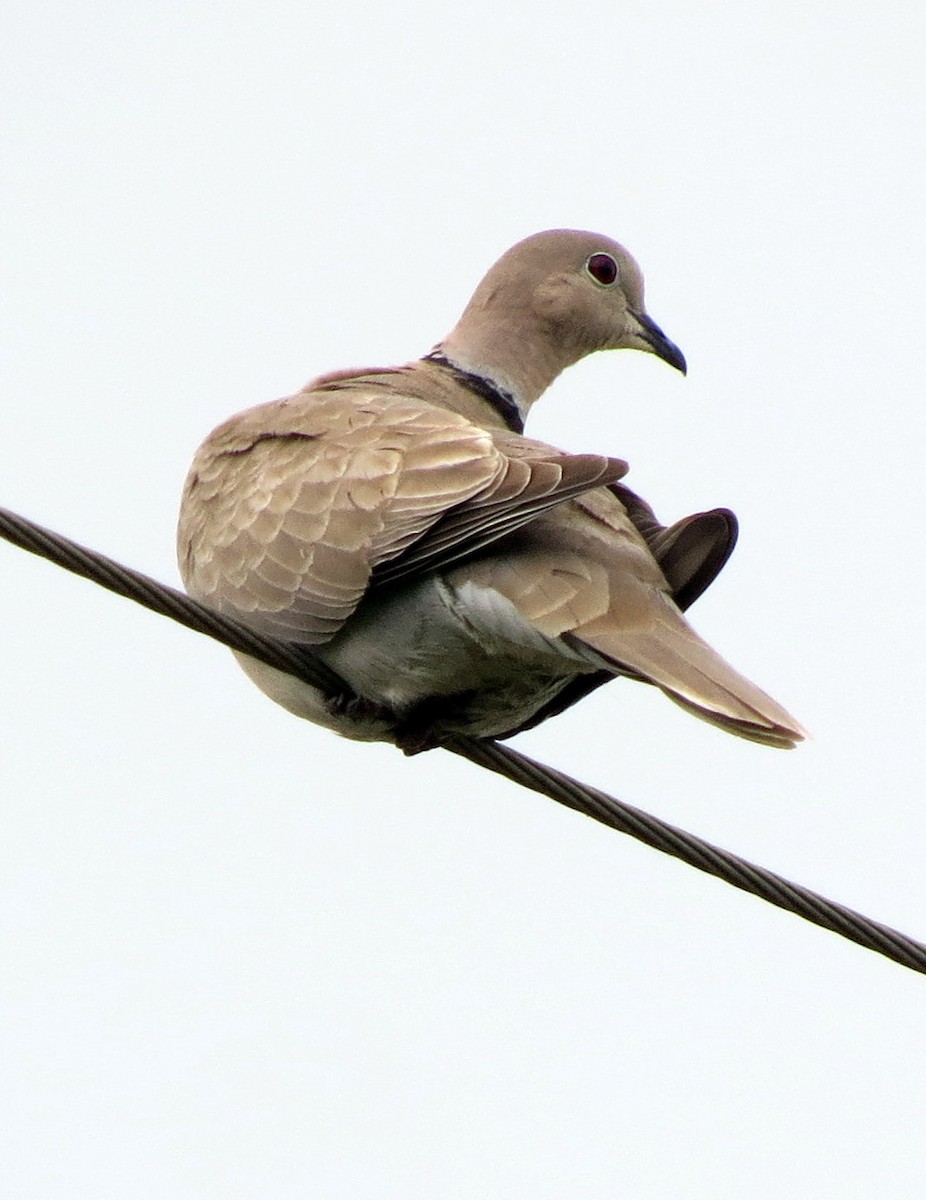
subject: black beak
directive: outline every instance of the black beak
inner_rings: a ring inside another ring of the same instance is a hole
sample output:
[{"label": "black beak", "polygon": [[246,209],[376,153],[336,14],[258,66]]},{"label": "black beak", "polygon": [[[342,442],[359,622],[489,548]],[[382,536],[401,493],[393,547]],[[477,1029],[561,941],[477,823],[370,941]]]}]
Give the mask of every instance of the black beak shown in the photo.
[{"label": "black beak", "polygon": [[682,352],[645,313],[636,313],[632,314],[641,327],[638,335],[646,344],[650,351],[673,367],[679,370],[683,375],[687,374],[687,366],[685,358]]}]

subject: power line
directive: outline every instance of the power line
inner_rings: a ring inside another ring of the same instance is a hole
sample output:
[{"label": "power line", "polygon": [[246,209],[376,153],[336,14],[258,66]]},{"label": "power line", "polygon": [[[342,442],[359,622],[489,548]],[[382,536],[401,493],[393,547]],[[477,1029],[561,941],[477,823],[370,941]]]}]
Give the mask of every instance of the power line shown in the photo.
[{"label": "power line", "polygon": [[[454,736],[444,745],[447,750],[594,819],[818,925],[881,954],[910,969],[926,974],[926,945],[654,817],[599,790],[591,788],[496,741]],[[7,510],[0,508],[0,537],[205,635],[287,672],[325,691],[333,699],[351,700],[355,695],[346,683],[307,650],[258,634],[237,620],[216,613],[174,589],[73,542]]]}]

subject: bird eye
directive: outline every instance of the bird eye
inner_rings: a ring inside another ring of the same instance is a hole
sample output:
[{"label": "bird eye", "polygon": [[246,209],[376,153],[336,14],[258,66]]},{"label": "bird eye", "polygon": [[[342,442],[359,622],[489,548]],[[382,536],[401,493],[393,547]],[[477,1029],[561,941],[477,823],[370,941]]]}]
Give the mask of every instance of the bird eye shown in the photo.
[{"label": "bird eye", "polygon": [[604,253],[595,253],[588,258],[586,265],[586,269],[595,281],[605,286],[613,285],[619,276],[618,264],[611,255]]}]

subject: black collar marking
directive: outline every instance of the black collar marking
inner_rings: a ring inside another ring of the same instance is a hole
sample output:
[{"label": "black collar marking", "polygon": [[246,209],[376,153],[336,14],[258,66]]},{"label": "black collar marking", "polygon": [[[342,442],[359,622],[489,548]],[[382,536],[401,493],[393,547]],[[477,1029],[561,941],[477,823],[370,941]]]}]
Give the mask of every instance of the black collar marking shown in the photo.
[{"label": "black collar marking", "polygon": [[519,434],[524,432],[524,421],[519,409],[511,393],[501,388],[491,380],[483,376],[466,371],[455,365],[438,349],[424,356],[425,360],[439,364],[449,370],[461,384],[487,401],[502,418],[509,429]]}]

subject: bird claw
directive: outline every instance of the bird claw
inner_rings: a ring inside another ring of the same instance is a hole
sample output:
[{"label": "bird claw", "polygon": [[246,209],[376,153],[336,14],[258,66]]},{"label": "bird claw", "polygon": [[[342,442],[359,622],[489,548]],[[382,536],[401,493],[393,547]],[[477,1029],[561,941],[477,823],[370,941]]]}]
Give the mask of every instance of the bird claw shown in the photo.
[{"label": "bird claw", "polygon": [[396,723],[393,733],[395,743],[408,757],[441,746],[465,724],[468,707],[474,696],[474,692],[465,692],[446,697],[428,699],[417,704]]},{"label": "bird claw", "polygon": [[359,721],[384,721],[390,724],[395,718],[395,714],[391,709],[379,703],[358,695],[337,694],[326,698],[325,707],[332,716],[343,717]]}]

